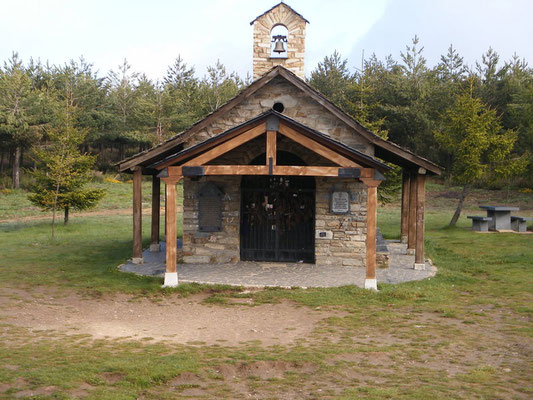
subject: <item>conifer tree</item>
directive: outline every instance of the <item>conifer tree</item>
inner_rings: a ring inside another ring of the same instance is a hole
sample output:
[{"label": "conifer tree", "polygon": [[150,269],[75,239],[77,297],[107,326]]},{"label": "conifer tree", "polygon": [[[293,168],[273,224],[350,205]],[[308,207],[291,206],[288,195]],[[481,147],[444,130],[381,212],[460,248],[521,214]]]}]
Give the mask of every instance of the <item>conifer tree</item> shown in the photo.
[{"label": "conifer tree", "polygon": [[76,108],[73,102],[72,91],[67,90],[57,110],[56,123],[46,131],[48,141],[43,145],[35,149],[34,153],[40,166],[32,172],[35,182],[30,188],[29,200],[44,211],[51,210],[53,214],[52,219],[52,239],[54,238],[56,214],[57,210],[64,210],[64,224],[68,223],[70,209],[85,210],[95,206],[105,193],[102,189],[94,189],[86,188],[86,184],[90,181],[91,170],[96,160],[94,156],[80,153],[79,146],[83,143],[88,131],[76,127]]},{"label": "conifer tree", "polygon": [[20,162],[22,150],[31,146],[31,144],[40,139],[41,133],[39,115],[40,110],[38,106],[40,99],[39,92],[33,89],[31,79],[17,53],[13,53],[12,57],[4,64],[4,69],[0,68],[0,134],[13,150],[12,161],[12,185],[14,189],[20,187]]}]

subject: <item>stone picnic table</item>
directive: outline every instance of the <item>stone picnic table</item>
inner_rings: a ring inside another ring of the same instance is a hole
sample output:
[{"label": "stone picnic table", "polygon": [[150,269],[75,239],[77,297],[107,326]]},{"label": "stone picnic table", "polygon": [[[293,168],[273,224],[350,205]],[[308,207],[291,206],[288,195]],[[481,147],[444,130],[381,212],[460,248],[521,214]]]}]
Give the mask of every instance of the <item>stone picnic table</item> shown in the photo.
[{"label": "stone picnic table", "polygon": [[511,230],[511,211],[518,211],[520,207],[494,206],[490,206],[484,205],[479,207],[486,210],[488,218],[491,218],[489,222],[489,230],[498,231],[507,230]]}]

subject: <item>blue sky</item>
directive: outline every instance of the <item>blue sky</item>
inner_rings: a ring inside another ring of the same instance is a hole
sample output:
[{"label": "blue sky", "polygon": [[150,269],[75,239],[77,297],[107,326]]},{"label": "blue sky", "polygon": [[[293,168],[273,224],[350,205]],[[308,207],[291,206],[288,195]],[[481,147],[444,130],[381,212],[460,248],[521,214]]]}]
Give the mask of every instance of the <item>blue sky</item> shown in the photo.
[{"label": "blue sky", "polygon": [[[163,77],[168,66],[180,54],[189,65],[194,65],[199,76],[204,75],[206,66],[214,64],[218,59],[230,69],[244,76],[252,69],[252,28],[249,24],[255,17],[276,4],[277,0],[203,0],[189,1],[151,0],[0,0],[0,59],[5,60],[16,50],[25,61],[31,57],[57,64],[83,56],[104,75],[111,69],[116,69],[125,57],[136,71],[145,73],[152,79]],[[352,69],[360,66],[362,49],[367,57],[375,52],[380,59],[391,54],[396,60],[400,60],[400,53],[416,34],[425,48],[424,53],[429,65],[435,65],[451,43],[471,66],[491,46],[500,54],[502,60],[508,60],[515,52],[527,61],[533,60],[533,22],[533,0],[287,0],[288,4],[309,20],[306,45],[306,68],[308,74],[325,55],[330,55],[336,48],[347,59]]]}]

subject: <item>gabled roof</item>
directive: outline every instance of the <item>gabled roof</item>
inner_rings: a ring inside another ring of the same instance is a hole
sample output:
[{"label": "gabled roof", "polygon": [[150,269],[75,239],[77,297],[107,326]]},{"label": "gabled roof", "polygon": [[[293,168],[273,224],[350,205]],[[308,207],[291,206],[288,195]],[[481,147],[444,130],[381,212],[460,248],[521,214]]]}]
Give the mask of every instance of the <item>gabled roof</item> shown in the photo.
[{"label": "gabled roof", "polygon": [[300,13],[297,12],[291,7],[287,4],[282,1],[281,2],[277,4],[271,8],[255,18],[254,20],[250,22],[250,25],[253,25],[254,22],[266,14],[270,12],[276,8],[283,4],[285,6],[290,9],[293,13],[300,17],[301,19],[307,23],[309,23],[309,21],[303,17]]},{"label": "gabled roof", "polygon": [[275,116],[300,132],[306,136],[340,154],[366,167],[375,168],[382,172],[391,168],[375,158],[350,147],[300,123],[288,117],[273,110],[269,110],[237,126],[197,144],[170,156],[149,166],[150,169],[161,169],[161,166],[175,160],[177,165],[182,163],[201,152],[207,151],[214,147],[223,143],[226,138],[229,139],[233,137],[233,134],[243,130],[247,127],[251,127],[257,125],[261,122],[266,121],[269,116]]},{"label": "gabled roof", "polygon": [[412,152],[374,134],[353,118],[347,114],[296,75],[282,66],[278,65],[274,67],[235,97],[204,118],[193,125],[188,129],[178,134],[164,142],[150,149],[123,160],[117,163],[120,171],[126,171],[137,166],[147,168],[152,165],[170,155],[175,154],[180,145],[183,146],[183,142],[196,133],[209,125],[217,119],[222,117],[271,81],[277,77],[281,77],[302,91],[374,145],[376,157],[395,164],[407,169],[413,170],[423,168],[430,173],[440,175],[442,169],[434,163]]}]

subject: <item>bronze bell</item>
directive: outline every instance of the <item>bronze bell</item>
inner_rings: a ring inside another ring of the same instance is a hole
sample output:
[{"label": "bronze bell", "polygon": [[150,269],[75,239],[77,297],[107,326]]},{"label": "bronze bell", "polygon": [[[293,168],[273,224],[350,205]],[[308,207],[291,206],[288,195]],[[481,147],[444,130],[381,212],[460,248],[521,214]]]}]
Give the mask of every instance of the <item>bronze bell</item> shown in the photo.
[{"label": "bronze bell", "polygon": [[285,52],[285,49],[282,40],[278,39],[279,40],[276,40],[275,46],[273,51],[277,53],[281,53]]}]

